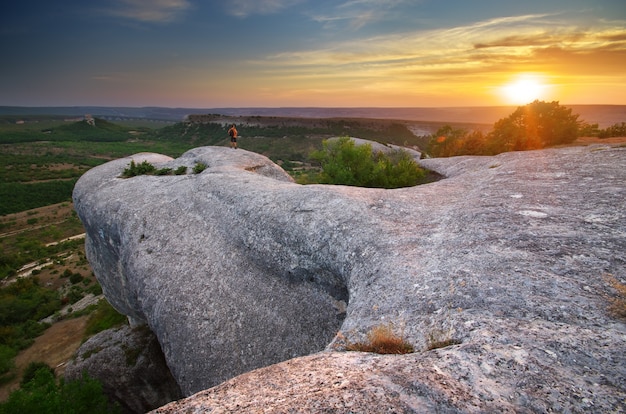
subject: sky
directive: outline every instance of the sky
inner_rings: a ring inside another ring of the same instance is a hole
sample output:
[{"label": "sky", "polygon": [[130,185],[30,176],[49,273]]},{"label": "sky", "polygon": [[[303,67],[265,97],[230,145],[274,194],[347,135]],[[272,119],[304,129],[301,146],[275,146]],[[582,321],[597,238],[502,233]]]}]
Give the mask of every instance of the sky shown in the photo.
[{"label": "sky", "polygon": [[626,104],[626,1],[620,0],[178,0],[6,0],[0,7],[0,106],[101,106],[203,108],[236,107],[437,107],[523,105],[536,99],[571,104]]}]

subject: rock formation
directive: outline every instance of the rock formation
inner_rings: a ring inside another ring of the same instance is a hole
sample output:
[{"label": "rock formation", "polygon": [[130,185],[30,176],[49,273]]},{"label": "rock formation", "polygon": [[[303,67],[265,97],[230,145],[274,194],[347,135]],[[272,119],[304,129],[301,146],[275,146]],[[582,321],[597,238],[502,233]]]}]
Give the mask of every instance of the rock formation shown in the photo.
[{"label": "rock formation", "polygon": [[152,332],[144,326],[135,328],[123,327],[104,331],[92,337],[81,346],[74,360],[70,361],[64,375],[66,380],[80,380],[85,372],[92,378],[98,379],[103,385],[103,391],[110,400],[118,404],[124,413],[145,413],[145,412],[182,397],[181,391],[167,367],[158,341]]},{"label": "rock formation", "polygon": [[[493,157],[460,157],[419,161],[447,179],[417,187],[391,190],[296,184],[267,158],[241,150],[213,147],[196,148],[174,160],[155,154],[135,154],[135,161],[149,160],[160,168],[204,163],[209,167],[198,175],[119,177],[131,158],[116,160],[90,170],[76,183],[74,205],[86,229],[86,253],[109,301],[136,324],[145,323],[156,334],[172,373],[186,396],[222,384],[155,411],[161,413],[181,411],[250,412],[272,409],[279,412],[301,411],[366,412],[424,412],[435,411],[468,412],[620,411],[626,409],[626,325],[606,310],[616,294],[607,279],[626,280],[626,147],[592,146],[508,153]],[[343,343],[363,340],[372,327],[389,324],[418,350],[403,356],[342,352]]]}]

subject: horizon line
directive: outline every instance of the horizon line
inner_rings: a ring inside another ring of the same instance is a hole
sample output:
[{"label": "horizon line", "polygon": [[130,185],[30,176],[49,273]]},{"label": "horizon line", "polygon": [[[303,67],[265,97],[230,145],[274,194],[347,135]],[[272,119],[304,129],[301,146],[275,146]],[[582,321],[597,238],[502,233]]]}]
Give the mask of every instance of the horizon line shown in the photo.
[{"label": "horizon line", "polygon": [[[138,106],[118,105],[76,104],[78,105],[0,105],[0,108],[71,108],[88,107],[111,108],[134,108],[138,109],[145,108],[189,109],[437,109],[460,108],[498,108],[521,107],[533,103],[529,102],[528,104],[510,105],[463,105],[441,106],[207,106],[203,107],[195,106],[169,106],[147,105]],[[560,101],[541,101],[544,102],[557,102],[563,106],[626,106],[626,103],[622,104],[600,104],[596,103],[590,104],[582,104],[578,103],[572,104],[561,103]]]}]

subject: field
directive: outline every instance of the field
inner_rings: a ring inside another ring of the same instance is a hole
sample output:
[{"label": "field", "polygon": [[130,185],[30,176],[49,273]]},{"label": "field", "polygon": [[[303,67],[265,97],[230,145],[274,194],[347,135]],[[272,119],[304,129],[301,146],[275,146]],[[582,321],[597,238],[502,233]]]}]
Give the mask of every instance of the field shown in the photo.
[{"label": "field", "polygon": [[[4,289],[20,278],[37,278],[39,286],[59,294],[60,303],[48,328],[33,338],[17,354],[9,371],[0,374],[0,401],[5,400],[10,391],[18,386],[24,368],[32,361],[45,362],[61,374],[65,363],[84,339],[90,308],[101,297],[98,284],[84,255],[84,230],[71,204],[71,191],[76,180],[87,170],[110,160],[141,152],[157,152],[175,157],[192,148],[203,145],[229,145],[222,123],[197,124],[140,122],[127,121],[116,123],[95,120],[102,128],[85,127],[80,120],[65,121],[60,117],[18,118],[0,117],[0,288]],[[439,122],[398,121],[385,119],[299,119],[280,117],[223,117],[220,122],[237,122],[241,134],[240,147],[266,155],[295,176],[299,174],[297,166],[306,165],[310,151],[320,148],[322,140],[331,136],[348,135],[417,148],[423,147],[431,133],[444,124]],[[626,138],[581,138],[573,145],[588,145],[593,143],[624,144]],[[460,124],[456,127],[475,127],[486,130],[488,125]]]},{"label": "field", "polygon": [[[37,278],[42,286],[50,290],[62,292],[62,296],[67,302],[65,308],[59,311],[59,315],[73,307],[72,311],[77,312],[83,309],[76,302],[86,295],[96,298],[93,292],[98,293],[97,283],[84,256],[83,228],[74,211],[71,203],[65,202],[0,217],[0,223],[4,230],[0,235],[0,244],[3,256],[18,254],[26,249],[36,250],[33,245],[39,246],[40,253],[31,257],[32,261],[24,264],[14,273],[0,281],[0,287],[4,288],[14,283],[17,278]],[[59,365],[66,361],[80,344],[87,316],[62,319],[45,330],[42,335],[36,338],[33,345],[19,353],[16,358],[14,375],[7,376],[8,381],[0,386],[0,401],[8,397],[8,391],[18,386],[21,371],[32,361],[45,362],[62,374],[63,365]],[[69,275],[80,280],[79,284],[71,284]],[[76,236],[75,240],[66,240]]]}]

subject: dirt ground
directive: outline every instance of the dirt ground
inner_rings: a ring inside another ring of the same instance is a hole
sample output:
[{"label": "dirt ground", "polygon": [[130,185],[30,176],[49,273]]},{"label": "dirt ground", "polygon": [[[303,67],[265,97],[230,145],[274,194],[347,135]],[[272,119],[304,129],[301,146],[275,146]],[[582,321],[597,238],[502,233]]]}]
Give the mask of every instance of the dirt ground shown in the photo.
[{"label": "dirt ground", "polygon": [[21,374],[26,367],[31,362],[43,362],[55,369],[55,372],[58,376],[63,374],[66,362],[70,359],[81,344],[88,316],[82,316],[82,317],[64,320],[57,322],[44,332],[41,336],[37,337],[33,345],[27,349],[19,353],[15,360],[17,370],[20,374],[19,377],[0,387],[0,402],[7,399],[11,391],[19,388],[19,383],[21,379]]},{"label": "dirt ground", "polygon": [[[37,227],[44,227],[53,224],[61,223],[70,215],[73,210],[73,203],[61,203],[22,212],[0,216],[0,223],[15,223],[4,232],[0,233],[0,237],[6,237],[29,230],[32,230]],[[34,218],[38,219],[36,225],[28,224],[28,220]]]}]

